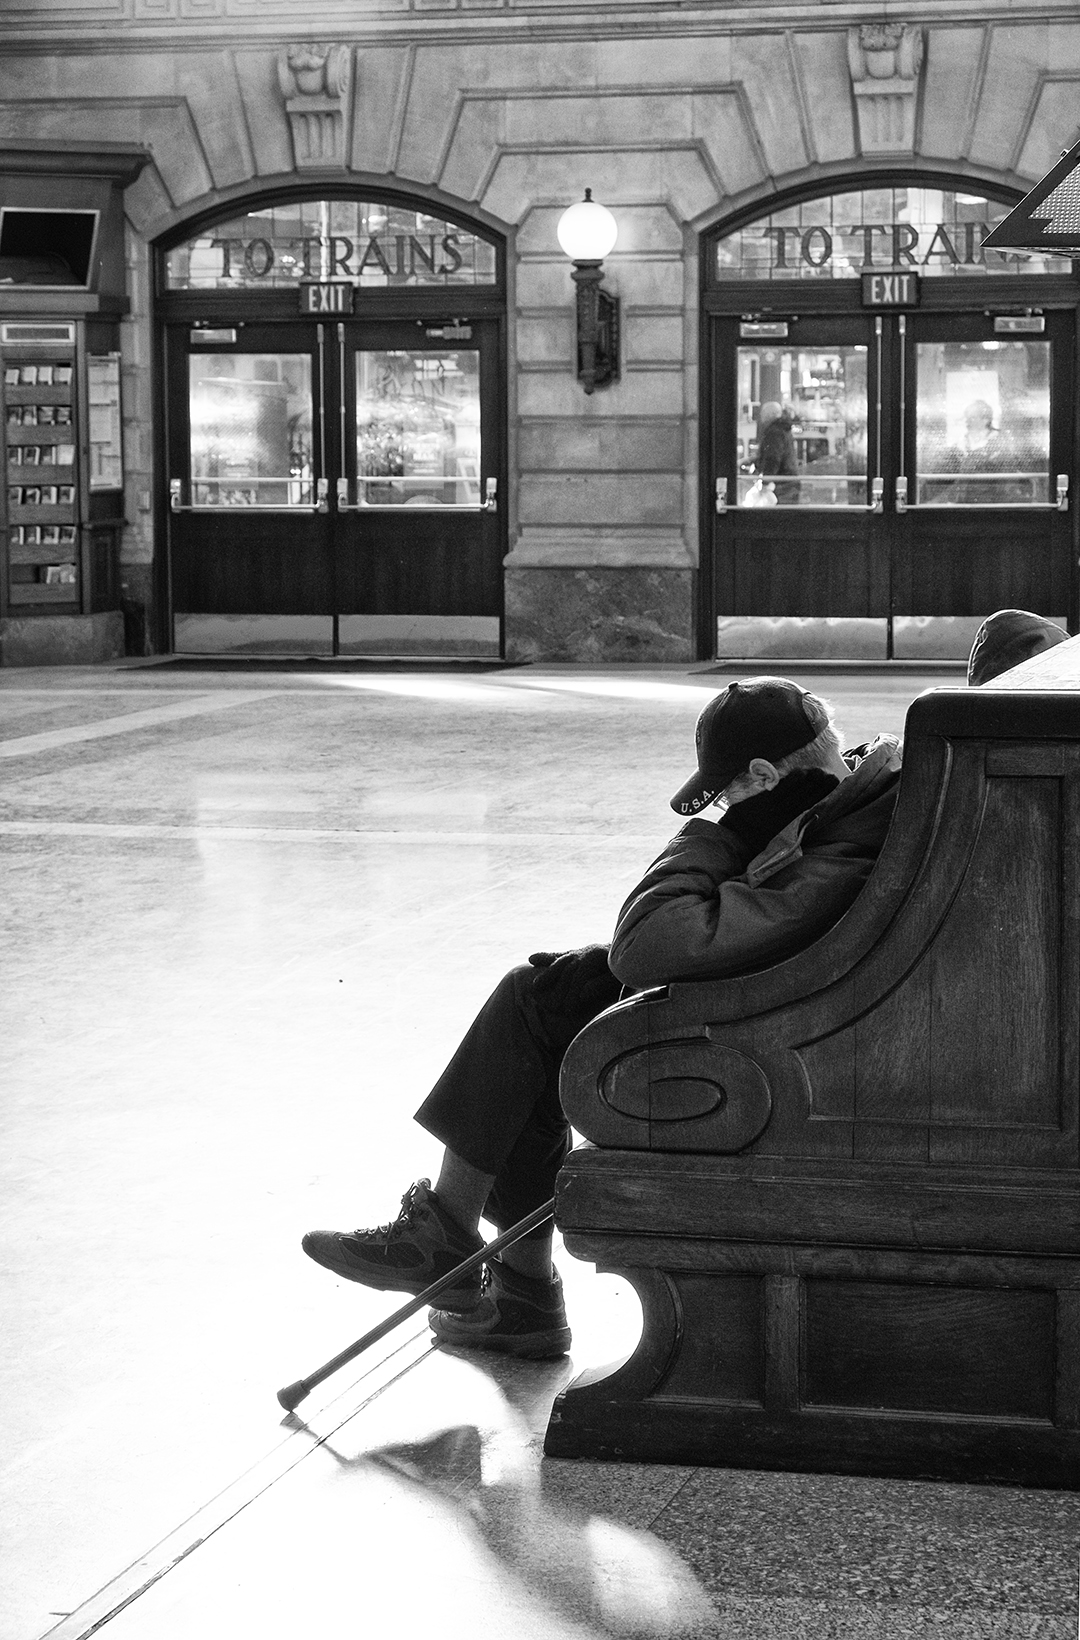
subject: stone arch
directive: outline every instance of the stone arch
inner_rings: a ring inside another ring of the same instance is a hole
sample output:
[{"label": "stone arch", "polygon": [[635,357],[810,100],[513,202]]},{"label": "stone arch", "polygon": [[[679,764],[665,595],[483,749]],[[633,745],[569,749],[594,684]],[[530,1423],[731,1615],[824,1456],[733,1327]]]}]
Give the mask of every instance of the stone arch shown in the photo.
[{"label": "stone arch", "polygon": [[143,239],[156,248],[178,242],[201,226],[274,199],[373,197],[427,204],[436,213],[500,240],[508,253],[512,246],[514,227],[472,201],[463,200],[440,189],[385,174],[335,170],[303,171],[295,169],[266,177],[252,176],[227,188],[210,188],[195,199],[155,211],[152,215],[135,221],[129,209],[129,220]]}]

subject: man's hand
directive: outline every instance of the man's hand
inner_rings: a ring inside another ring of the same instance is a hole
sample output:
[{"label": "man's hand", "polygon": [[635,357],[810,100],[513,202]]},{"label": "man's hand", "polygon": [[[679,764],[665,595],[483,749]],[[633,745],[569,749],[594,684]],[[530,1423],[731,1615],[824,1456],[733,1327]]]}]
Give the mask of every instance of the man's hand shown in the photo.
[{"label": "man's hand", "polygon": [[822,769],[794,770],[784,777],[772,788],[731,804],[717,823],[732,831],[756,853],[793,819],[829,794],[839,783],[837,776]]},{"label": "man's hand", "polygon": [[616,983],[608,965],[608,946],[596,944],[562,953],[541,952],[533,953],[528,960],[536,971],[533,981],[534,994],[552,997],[563,987],[571,985],[580,990],[600,980],[605,986]]}]

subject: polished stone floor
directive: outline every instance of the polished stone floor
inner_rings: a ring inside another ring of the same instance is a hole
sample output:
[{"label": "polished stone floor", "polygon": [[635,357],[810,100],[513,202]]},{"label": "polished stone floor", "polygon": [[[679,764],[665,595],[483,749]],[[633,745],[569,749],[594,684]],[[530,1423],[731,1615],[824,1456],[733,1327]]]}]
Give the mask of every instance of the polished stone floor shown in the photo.
[{"label": "polished stone floor", "polygon": [[[394,1300],[333,1279],[300,1254],[301,1231],[391,1218],[406,1184],[437,1167],[437,1146],[409,1118],[466,1023],[504,968],[528,953],[606,937],[623,894],[674,827],[666,799],[691,770],[695,714],[725,675],[693,669],[219,669],[133,666],[0,672],[0,842],[5,950],[0,1061],[3,1090],[0,1640],[106,1633],[113,1640],[487,1633],[494,1640],[591,1640],[610,1635],[728,1637],[1075,1636],[1080,1500],[1066,1494],[820,1477],[541,1461],[540,1442],[551,1398],[574,1370],[616,1357],[633,1343],[639,1313],[630,1289],[562,1256],[576,1345],[569,1362],[513,1364],[432,1349],[425,1327],[413,1321],[283,1419],[274,1394],[389,1313]],[[962,680],[905,673],[801,675],[835,702],[849,744],[902,724],[908,701],[925,686]]]}]

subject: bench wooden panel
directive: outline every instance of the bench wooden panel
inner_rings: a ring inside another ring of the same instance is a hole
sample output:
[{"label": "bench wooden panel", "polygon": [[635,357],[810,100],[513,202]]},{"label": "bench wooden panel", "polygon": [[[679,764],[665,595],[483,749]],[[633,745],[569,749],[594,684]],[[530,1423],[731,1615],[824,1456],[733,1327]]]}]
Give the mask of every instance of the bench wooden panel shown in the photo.
[{"label": "bench wooden panel", "polygon": [[628,1277],[641,1295],[646,1323],[640,1348],[618,1371],[572,1384],[554,1406],[546,1450],[566,1455],[973,1478],[1072,1487],[1080,1477],[1080,643],[1074,639],[982,690],[931,690],[910,707],[896,817],[875,871],[846,917],[805,952],[756,975],[655,989],[609,1010],[578,1036],[563,1065],[563,1101],[574,1127],[592,1142],[572,1152],[559,1178],[556,1218],[571,1252]]}]

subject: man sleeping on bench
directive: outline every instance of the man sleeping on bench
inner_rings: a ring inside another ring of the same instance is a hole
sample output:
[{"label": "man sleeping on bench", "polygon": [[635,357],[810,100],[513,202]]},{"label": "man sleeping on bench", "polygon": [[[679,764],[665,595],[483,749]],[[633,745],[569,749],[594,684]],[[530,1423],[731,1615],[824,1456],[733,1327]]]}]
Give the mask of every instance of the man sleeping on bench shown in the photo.
[{"label": "man sleeping on bench", "polygon": [[[696,725],[697,769],[670,804],[689,819],[649,868],[622,907],[610,948],[599,945],[560,954],[538,953],[503,976],[415,1118],[446,1146],[436,1186],[422,1179],[407,1189],[398,1219],[374,1229],[309,1232],[301,1244],[308,1255],[337,1275],[377,1289],[417,1294],[481,1248],[480,1217],[504,1231],[549,1200],[570,1139],[559,1099],[559,1067],[571,1041],[590,1020],[619,999],[621,989],[720,977],[770,965],[804,948],[835,923],[855,899],[883,845],[895,804],[900,765],[900,742],[891,734],[842,753],[827,704],[786,679],[763,677],[734,682],[705,706]],[[559,1276],[552,1265],[550,1220],[442,1296],[429,1324],[441,1341],[535,1358],[562,1354],[571,1345]]]}]

